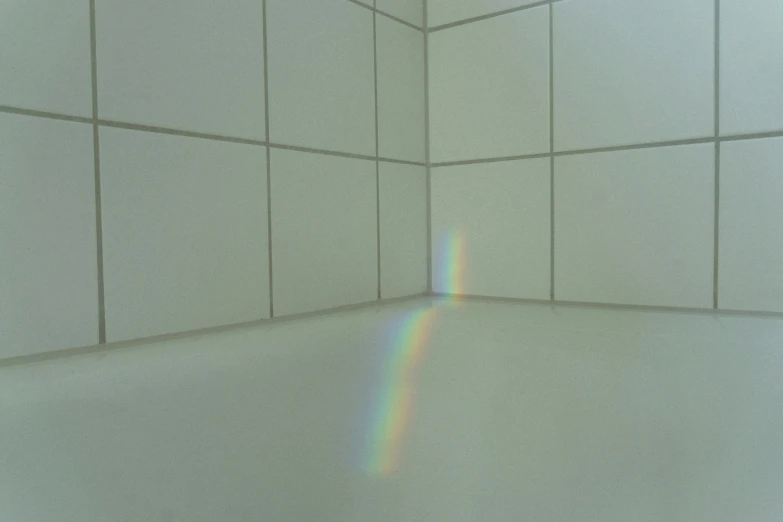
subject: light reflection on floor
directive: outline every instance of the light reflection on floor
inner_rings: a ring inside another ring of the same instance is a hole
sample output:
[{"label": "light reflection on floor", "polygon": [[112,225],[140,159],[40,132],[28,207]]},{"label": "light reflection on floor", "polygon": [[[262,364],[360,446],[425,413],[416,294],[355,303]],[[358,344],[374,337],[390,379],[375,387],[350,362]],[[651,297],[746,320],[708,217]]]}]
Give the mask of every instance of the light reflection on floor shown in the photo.
[{"label": "light reflection on floor", "polygon": [[430,313],[430,301],[408,303],[94,355],[0,369],[0,520],[5,522],[256,521],[602,521],[765,522],[783,519],[783,320],[468,302],[458,307],[438,307],[429,334],[408,384],[413,389],[405,427],[396,432],[397,463],[385,473],[369,473],[367,435],[372,428],[380,374],[395,319]]}]

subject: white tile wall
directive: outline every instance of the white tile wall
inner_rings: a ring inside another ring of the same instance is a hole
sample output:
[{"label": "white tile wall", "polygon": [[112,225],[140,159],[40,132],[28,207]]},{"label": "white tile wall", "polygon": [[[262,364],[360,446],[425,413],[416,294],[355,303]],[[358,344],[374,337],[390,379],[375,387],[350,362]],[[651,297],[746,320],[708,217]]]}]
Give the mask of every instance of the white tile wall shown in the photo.
[{"label": "white tile wall", "polygon": [[98,340],[98,291],[92,125],[55,121],[0,113],[0,265],[0,358],[96,344]]},{"label": "white tile wall", "polygon": [[720,237],[719,294],[720,308],[747,310],[783,312],[783,138],[726,142],[721,147]]},{"label": "white tile wall", "polygon": [[714,135],[714,2],[703,0],[582,0],[557,2],[554,6],[554,68],[555,150],[568,150],[709,136]]},{"label": "white tile wall", "polygon": [[[454,292],[449,283],[444,282],[444,276],[449,267],[460,266],[462,291],[467,294],[502,297],[548,299],[550,289],[550,159],[527,160],[434,168],[431,174],[433,266],[433,288],[435,292]],[[446,244],[454,235],[462,242],[464,255],[451,256],[452,249]]]},{"label": "white tile wall", "polygon": [[382,16],[377,16],[378,89],[378,110],[379,156],[421,162],[425,162],[424,99],[424,48],[423,33]]},{"label": "white tile wall", "polygon": [[427,224],[426,169],[422,167],[390,163],[380,162],[379,168],[380,222],[381,281],[381,297],[385,299],[423,293],[427,290]]},{"label": "white tile wall", "polygon": [[0,33],[0,104],[4,105],[88,117],[92,114],[90,38],[90,14],[88,0],[26,0],[22,2],[4,1],[0,7],[0,19],[3,27]]},{"label": "white tile wall", "polygon": [[269,0],[267,4],[270,113],[270,138],[271,142],[369,155],[375,155],[373,12],[348,2],[325,2],[321,0]]},{"label": "white tile wall", "polygon": [[106,317],[108,341],[116,341],[254,320],[269,317],[268,261],[265,151],[263,147],[108,128],[100,130]]},{"label": "white tile wall", "polygon": [[274,303],[274,316],[287,315],[376,300],[378,285],[376,171],[375,162],[284,150],[271,150],[272,198],[272,235]]},{"label": "white tile wall", "polygon": [[428,10],[428,25],[431,27],[459,21],[474,17],[493,13],[534,3],[538,0],[484,0],[480,1],[472,0],[428,0],[427,4]]},{"label": "white tile wall", "polygon": [[548,8],[544,6],[433,33],[429,40],[431,160],[437,162],[549,152],[549,65]]},{"label": "white tile wall", "polygon": [[714,145],[706,144],[557,157],[555,164],[555,295],[558,300],[627,304],[710,308],[713,296],[714,233]]},{"label": "white tile wall", "polygon": [[376,0],[376,8],[381,11],[385,12],[420,27],[423,25],[423,0]]},{"label": "white tile wall", "polygon": [[230,2],[191,2],[184,0],[161,2],[153,0],[97,0],[96,7],[97,47],[100,118],[262,140],[265,136],[263,67],[263,28],[262,5],[259,0],[237,0]]},{"label": "white tile wall", "polygon": [[721,134],[735,134],[783,130],[783,10],[783,3],[775,0],[722,0],[720,33],[721,37],[720,58]]}]

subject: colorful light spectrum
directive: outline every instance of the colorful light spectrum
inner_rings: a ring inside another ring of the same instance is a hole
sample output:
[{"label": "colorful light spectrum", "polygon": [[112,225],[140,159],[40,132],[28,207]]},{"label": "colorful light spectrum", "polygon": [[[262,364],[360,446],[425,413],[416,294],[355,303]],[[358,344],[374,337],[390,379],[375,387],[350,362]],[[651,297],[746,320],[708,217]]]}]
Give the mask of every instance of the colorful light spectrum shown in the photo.
[{"label": "colorful light spectrum", "polygon": [[[438,306],[404,313],[392,325],[389,342],[383,344],[385,352],[382,363],[382,370],[377,381],[378,387],[371,405],[369,427],[366,435],[363,467],[368,474],[375,476],[388,476],[400,470],[405,438],[411,422],[413,412],[417,375],[439,311]],[[464,238],[458,230],[453,230],[443,236],[440,247],[442,263],[437,268],[436,277],[443,292],[451,296],[442,303],[454,302],[464,292],[463,276],[465,260]]]}]

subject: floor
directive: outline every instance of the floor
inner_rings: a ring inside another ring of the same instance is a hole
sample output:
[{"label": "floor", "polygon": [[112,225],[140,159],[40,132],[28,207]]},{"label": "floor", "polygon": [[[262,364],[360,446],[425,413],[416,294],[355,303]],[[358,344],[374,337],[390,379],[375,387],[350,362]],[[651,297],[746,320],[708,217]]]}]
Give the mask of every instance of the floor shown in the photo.
[{"label": "floor", "polygon": [[0,520],[7,522],[421,521],[770,522],[783,520],[783,319],[476,302],[449,303],[422,300],[96,354],[0,368]]}]

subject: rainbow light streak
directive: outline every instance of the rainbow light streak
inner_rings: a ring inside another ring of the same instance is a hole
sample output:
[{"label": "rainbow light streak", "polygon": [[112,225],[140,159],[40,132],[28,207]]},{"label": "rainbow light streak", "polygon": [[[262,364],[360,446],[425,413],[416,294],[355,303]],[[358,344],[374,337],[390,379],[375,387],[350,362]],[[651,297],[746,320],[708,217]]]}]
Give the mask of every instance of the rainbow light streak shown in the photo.
[{"label": "rainbow light streak", "polygon": [[[369,430],[366,434],[363,464],[364,469],[369,475],[385,477],[399,471],[403,452],[403,444],[412,419],[416,378],[438,314],[438,308],[428,308],[405,313],[393,324],[391,339],[385,346],[381,375],[378,381],[379,386],[370,410]],[[443,292],[450,295],[446,302],[455,301],[465,291],[462,276],[464,272],[465,257],[464,238],[456,229],[444,235],[441,248],[442,260],[438,277]]]}]

